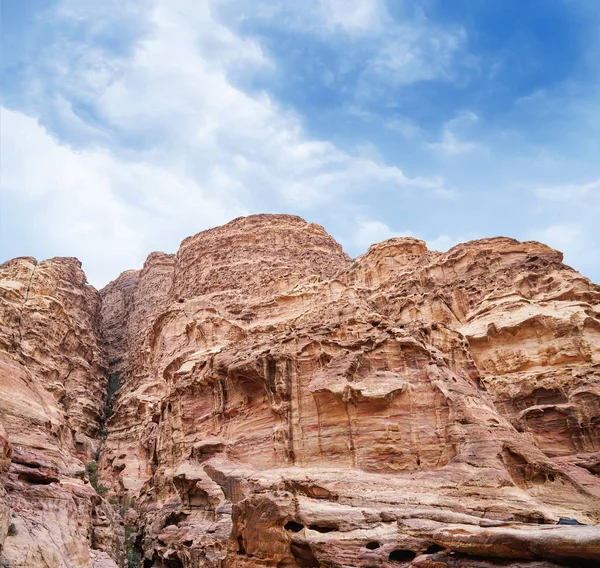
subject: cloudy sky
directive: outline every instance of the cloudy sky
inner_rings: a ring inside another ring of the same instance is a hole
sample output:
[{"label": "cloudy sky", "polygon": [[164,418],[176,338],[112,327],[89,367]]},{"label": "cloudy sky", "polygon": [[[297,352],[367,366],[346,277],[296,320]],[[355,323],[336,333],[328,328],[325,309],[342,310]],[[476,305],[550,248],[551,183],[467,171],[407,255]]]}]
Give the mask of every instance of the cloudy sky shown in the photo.
[{"label": "cloudy sky", "polygon": [[443,250],[463,240],[500,235],[543,241],[565,252],[565,262],[600,282],[600,2],[593,0],[184,0],[2,0],[0,261],[23,255],[80,257],[91,283],[101,287],[127,268],[138,268],[151,250],[175,252],[182,238],[244,214],[287,211],[323,225],[355,257],[372,243],[396,235],[413,235],[426,240],[430,248]]}]

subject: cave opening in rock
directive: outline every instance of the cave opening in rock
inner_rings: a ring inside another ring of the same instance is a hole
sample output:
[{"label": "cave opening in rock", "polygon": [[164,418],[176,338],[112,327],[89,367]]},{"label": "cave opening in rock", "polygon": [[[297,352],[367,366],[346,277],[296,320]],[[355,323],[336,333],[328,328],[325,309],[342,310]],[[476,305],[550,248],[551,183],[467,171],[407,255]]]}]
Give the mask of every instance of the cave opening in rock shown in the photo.
[{"label": "cave opening in rock", "polygon": [[391,561],[400,562],[408,562],[413,560],[417,556],[413,551],[400,549],[396,549],[391,552],[388,559]]},{"label": "cave opening in rock", "polygon": [[42,474],[40,474],[33,472],[35,473],[22,473],[17,476],[19,480],[28,484],[35,485],[48,485],[54,482],[58,482],[60,480],[56,477],[52,476],[47,477]]},{"label": "cave opening in rock", "polygon": [[309,545],[305,543],[290,543],[290,550],[295,560],[296,564],[299,568],[319,568],[320,564],[314,555]]},{"label": "cave opening in rock", "polygon": [[298,523],[294,521],[288,521],[284,526],[284,528],[288,531],[295,532],[299,532],[304,529],[304,525]]},{"label": "cave opening in rock", "polygon": [[238,550],[237,554],[240,555],[245,555],[246,553],[245,547],[244,545],[243,538],[240,534],[237,538],[238,546]]},{"label": "cave opening in rock", "polygon": [[322,526],[314,524],[310,524],[308,528],[311,530],[322,533],[327,533],[335,531],[339,530],[336,528],[338,527],[332,527]]},{"label": "cave opening in rock", "polygon": [[375,541],[373,541],[366,544],[366,548],[370,550],[375,550],[381,547],[380,543]]},{"label": "cave opening in rock", "polygon": [[178,526],[182,522],[188,517],[188,514],[184,512],[173,512],[166,516],[163,522],[163,528],[167,526],[172,525]]},{"label": "cave opening in rock", "polygon": [[425,552],[425,554],[434,554],[441,551],[445,550],[445,548],[441,546],[434,543],[435,544],[430,545]]}]

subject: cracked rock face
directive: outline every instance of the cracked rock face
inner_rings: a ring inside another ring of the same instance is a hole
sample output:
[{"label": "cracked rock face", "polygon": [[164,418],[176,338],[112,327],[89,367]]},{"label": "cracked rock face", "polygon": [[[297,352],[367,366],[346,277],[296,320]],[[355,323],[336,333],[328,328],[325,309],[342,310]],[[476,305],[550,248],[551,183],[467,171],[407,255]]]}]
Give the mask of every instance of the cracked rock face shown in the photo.
[{"label": "cracked rock face", "polygon": [[[540,243],[498,238],[460,244],[442,255],[415,238],[396,238],[374,245],[353,262],[321,227],[287,215],[260,215],[238,219],[185,240],[176,254],[152,253],[141,270],[124,273],[99,293],[88,285],[76,259],[16,259],[0,266],[0,423],[0,519],[1,560],[10,566],[98,567],[141,563],[145,568],[356,567],[541,567],[597,565],[600,556],[600,418],[600,288],[562,263],[562,255]],[[88,482],[87,464],[98,456],[100,496]],[[561,517],[575,519],[588,526],[556,525]]]},{"label": "cracked rock face", "polygon": [[[107,505],[87,482],[85,463],[92,459],[98,446],[106,392],[107,368],[98,342],[100,294],[87,283],[78,260],[71,258],[52,259],[39,263],[31,258],[19,258],[3,263],[0,270],[0,565],[19,567],[115,567],[114,560],[94,565],[94,543]],[[118,535],[123,530],[116,527],[110,539],[98,545],[116,558],[119,550]]]}]

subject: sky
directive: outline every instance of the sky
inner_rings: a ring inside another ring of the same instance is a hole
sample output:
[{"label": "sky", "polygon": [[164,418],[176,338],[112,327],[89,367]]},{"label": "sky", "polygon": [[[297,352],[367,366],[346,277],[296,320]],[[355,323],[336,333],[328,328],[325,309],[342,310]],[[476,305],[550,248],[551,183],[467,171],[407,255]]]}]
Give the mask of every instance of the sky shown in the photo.
[{"label": "sky", "polygon": [[273,0],[0,0],[0,262],[16,256],[77,256],[91,283],[100,288],[126,269],[140,268],[150,251],[175,252],[183,238],[243,215],[268,212],[296,214],[323,226],[354,258],[371,244],[393,236],[411,235],[426,240],[430,249],[443,251],[462,241],[499,235],[544,242],[565,253],[565,262],[600,283],[600,3],[596,0]]}]

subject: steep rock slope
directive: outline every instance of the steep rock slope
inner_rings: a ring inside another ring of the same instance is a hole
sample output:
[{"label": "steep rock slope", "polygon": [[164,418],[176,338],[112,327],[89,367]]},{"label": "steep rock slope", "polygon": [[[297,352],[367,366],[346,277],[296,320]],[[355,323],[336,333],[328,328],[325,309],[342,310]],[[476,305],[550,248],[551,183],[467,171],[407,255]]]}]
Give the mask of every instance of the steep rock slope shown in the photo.
[{"label": "steep rock slope", "polygon": [[176,255],[152,253],[141,271],[127,271],[102,291],[101,324],[111,376],[120,382],[101,455],[102,482],[111,486],[136,530],[129,543],[144,555],[144,567],[233,567],[516,566],[582,565],[600,560],[600,528],[555,525],[560,517],[574,517],[590,526],[600,521],[600,289],[563,264],[561,254],[539,243],[500,238],[465,243],[443,254],[426,250],[424,242],[409,238],[393,239],[375,245],[353,262],[322,228],[286,214],[242,218],[185,240]]},{"label": "steep rock slope", "polygon": [[[0,266],[0,567],[105,568],[141,564],[144,568],[247,567],[390,567],[595,566],[600,557],[600,426],[600,288],[563,264],[561,254],[539,243],[497,238],[464,243],[441,255],[416,239],[399,237],[375,245],[353,262],[321,227],[288,215],[260,215],[239,219],[184,240],[176,256],[152,252],[141,271],[127,271],[99,293],[87,284],[78,260],[17,258]],[[576,518],[589,526],[556,526],[560,517]],[[101,480],[94,478],[99,457]]]},{"label": "steep rock slope", "polygon": [[98,342],[100,294],[88,284],[78,260],[71,258],[57,258],[38,263],[34,258],[17,258],[0,265],[0,565],[11,567],[83,568],[116,566],[109,556],[117,557],[119,529],[111,509],[88,482],[86,464],[92,460],[100,439],[107,380],[105,360]]}]

